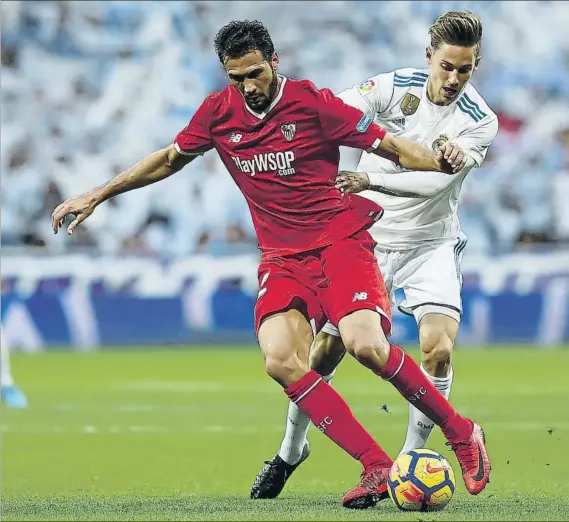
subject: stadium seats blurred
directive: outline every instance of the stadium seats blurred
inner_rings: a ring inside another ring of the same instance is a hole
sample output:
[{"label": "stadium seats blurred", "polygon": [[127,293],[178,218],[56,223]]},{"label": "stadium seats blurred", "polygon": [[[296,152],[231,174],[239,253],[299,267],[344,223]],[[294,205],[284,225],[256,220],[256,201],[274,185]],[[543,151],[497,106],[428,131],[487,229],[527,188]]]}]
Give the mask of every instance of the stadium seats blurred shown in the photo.
[{"label": "stadium seats blurred", "polygon": [[[246,204],[214,153],[200,159],[179,174],[154,187],[127,194],[102,207],[72,238],[52,235],[49,214],[57,203],[106,180],[154,149],[168,145],[209,92],[225,86],[226,80],[211,44],[218,27],[233,19],[259,19],[268,26],[280,55],[282,72],[291,77],[312,79],[316,85],[338,91],[379,72],[405,66],[423,66],[428,25],[443,11],[466,6],[480,15],[484,23],[483,60],[472,81],[501,119],[501,130],[486,164],[467,179],[462,196],[461,218],[472,250],[496,255],[516,249],[569,244],[569,40],[567,36],[569,3],[557,2],[457,2],[374,2],[358,1],[312,2],[90,1],[14,1],[1,3],[2,56],[1,121],[1,222],[3,247],[33,247],[55,253],[82,248],[111,253],[132,253],[180,257],[192,252],[210,252],[218,255],[255,249],[254,235]],[[343,155],[343,166],[353,166],[354,154]]]}]

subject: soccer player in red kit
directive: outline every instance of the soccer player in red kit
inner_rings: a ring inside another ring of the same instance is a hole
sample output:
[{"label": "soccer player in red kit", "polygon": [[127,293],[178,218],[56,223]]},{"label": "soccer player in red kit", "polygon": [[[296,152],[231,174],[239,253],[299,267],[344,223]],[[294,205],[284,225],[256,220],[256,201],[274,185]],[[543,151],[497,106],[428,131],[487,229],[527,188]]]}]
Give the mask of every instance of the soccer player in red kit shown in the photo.
[{"label": "soccer player in red kit", "polygon": [[[103,202],[118,194],[159,181],[178,171],[195,158],[215,148],[249,205],[261,252],[258,298],[255,309],[255,326],[267,373],[283,387],[285,392],[324,434],[363,464],[362,480],[342,499],[345,507],[365,507],[386,496],[386,477],[392,461],[355,418],[345,400],[308,365],[308,351],[314,335],[326,316],[337,326],[348,351],[364,365],[395,386],[402,395],[438,424],[453,447],[464,443],[472,448],[467,460],[477,453],[488,462],[483,442],[472,436],[478,426],[458,414],[421,372],[415,362],[384,337],[390,328],[389,303],[373,251],[374,243],[366,229],[381,216],[382,209],[373,202],[354,195],[342,195],[335,187],[341,145],[389,155],[403,166],[414,170],[454,170],[429,150],[413,141],[392,137],[359,110],[343,103],[327,89],[318,90],[311,82],[291,80],[277,74],[278,60],[268,31],[260,22],[241,21],[225,25],[215,37],[215,47],[231,85],[207,97],[188,125],[176,137],[173,144],[152,154],[104,185],[59,205],[51,215],[54,232],[62,227],[67,216],[76,216],[67,229],[69,234]],[[474,464],[462,460],[463,469]]]}]

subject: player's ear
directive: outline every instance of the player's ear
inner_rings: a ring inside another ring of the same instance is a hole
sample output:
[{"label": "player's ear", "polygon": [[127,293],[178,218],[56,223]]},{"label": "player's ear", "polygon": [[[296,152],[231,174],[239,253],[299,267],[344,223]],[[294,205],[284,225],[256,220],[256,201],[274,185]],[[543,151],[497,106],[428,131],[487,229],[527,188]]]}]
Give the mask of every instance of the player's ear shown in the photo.
[{"label": "player's ear", "polygon": [[427,46],[426,49],[426,62],[429,66],[431,65],[432,53],[432,48],[429,46]]},{"label": "player's ear", "polygon": [[277,71],[278,70],[279,62],[279,58],[277,53],[275,52],[274,51],[270,62],[272,67],[274,71]]},{"label": "player's ear", "polygon": [[477,69],[482,58],[483,57],[479,55],[475,60],[474,68],[475,70]]}]

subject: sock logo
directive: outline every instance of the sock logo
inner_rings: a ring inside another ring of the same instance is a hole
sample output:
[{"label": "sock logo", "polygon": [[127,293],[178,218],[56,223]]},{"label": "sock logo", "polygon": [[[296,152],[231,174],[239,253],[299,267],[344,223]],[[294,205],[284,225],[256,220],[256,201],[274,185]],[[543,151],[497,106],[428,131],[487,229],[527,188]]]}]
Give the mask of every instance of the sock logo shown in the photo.
[{"label": "sock logo", "polygon": [[408,400],[409,402],[413,403],[417,402],[422,399],[422,398],[427,392],[427,391],[424,387],[420,387],[418,391],[414,394],[409,397]]},{"label": "sock logo", "polygon": [[417,426],[418,426],[423,429],[429,430],[434,428],[434,424],[425,424],[420,421],[417,421]]},{"label": "sock logo", "polygon": [[327,416],[318,424],[317,428],[323,433],[327,430],[328,426],[332,424],[333,422],[333,420],[328,416]]}]

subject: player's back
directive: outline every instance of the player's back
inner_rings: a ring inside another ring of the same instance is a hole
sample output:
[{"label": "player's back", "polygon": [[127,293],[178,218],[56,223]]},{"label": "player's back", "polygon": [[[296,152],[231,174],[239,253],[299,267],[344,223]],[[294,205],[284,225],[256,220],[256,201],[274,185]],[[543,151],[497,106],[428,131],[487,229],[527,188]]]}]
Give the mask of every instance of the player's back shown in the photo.
[{"label": "player's back", "polygon": [[258,237],[260,247],[264,255],[285,255],[317,248],[331,243],[336,238],[345,237],[370,224],[379,207],[370,201],[357,196],[342,196],[334,185],[339,163],[339,146],[344,145],[368,149],[384,136],[384,132],[364,119],[364,125],[357,126],[364,116],[360,111],[343,103],[328,90],[318,90],[311,82],[304,80],[297,81],[281,77],[280,90],[271,105],[261,114],[252,111],[236,88],[230,86],[208,97],[188,127],[175,139],[180,151],[188,153],[195,148],[196,138],[203,139],[201,151],[214,147],[247,200]]},{"label": "player's back", "polygon": [[[403,68],[377,76],[350,90],[349,97],[356,91],[365,99],[369,112],[381,126],[394,135],[411,139],[436,151],[444,142],[451,140],[460,145],[467,135],[489,125],[497,128],[496,116],[469,82],[452,103],[443,106],[432,103],[427,97],[428,69]],[[461,233],[457,212],[458,197],[466,172],[455,175],[453,183],[432,197],[407,197],[402,194],[385,192],[367,191],[361,194],[379,204],[385,209],[384,217],[372,227],[371,232],[378,243],[386,248],[411,248],[424,241],[443,240],[455,237]],[[386,159],[374,155],[363,153],[356,170],[389,174],[404,173],[405,169]],[[486,152],[478,154],[475,147],[466,153],[474,155],[476,164],[481,165]],[[409,186],[409,193],[413,193],[413,187]]]}]

